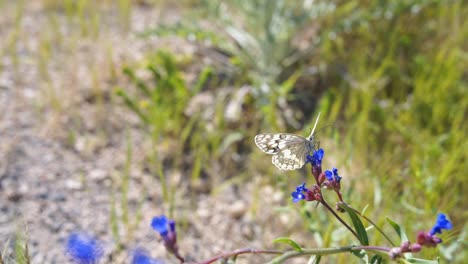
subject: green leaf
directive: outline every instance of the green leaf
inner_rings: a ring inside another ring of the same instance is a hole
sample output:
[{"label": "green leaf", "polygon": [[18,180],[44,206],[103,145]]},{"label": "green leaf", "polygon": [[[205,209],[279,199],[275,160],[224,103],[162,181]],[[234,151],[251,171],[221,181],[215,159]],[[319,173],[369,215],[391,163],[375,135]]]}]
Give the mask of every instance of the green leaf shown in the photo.
[{"label": "green leaf", "polygon": [[425,264],[437,264],[440,262],[437,260],[429,260],[414,258],[408,258],[403,260],[405,261],[403,262],[408,263]]},{"label": "green leaf", "polygon": [[146,124],[150,123],[149,122],[149,119],[140,109],[136,101],[131,98],[130,97],[122,88],[116,88],[115,92],[117,96],[119,96],[123,99],[126,106],[130,108],[133,112],[137,114],[142,121]]},{"label": "green leaf", "polygon": [[14,249],[15,259],[15,263],[22,264],[28,264],[30,263],[30,259],[28,250],[27,239],[26,239],[24,234],[20,230],[16,232],[15,236]]},{"label": "green leaf", "polygon": [[321,256],[317,255],[312,255],[309,259],[307,264],[319,264],[321,259]]},{"label": "green leaf", "polygon": [[368,258],[365,250],[354,250],[350,252],[352,253],[352,254],[359,258],[362,262],[367,263],[368,263]]},{"label": "green leaf", "polygon": [[196,83],[193,89],[193,94],[197,94],[203,87],[207,82],[212,75],[213,74],[213,70],[211,67],[207,66],[208,67],[205,67],[199,75],[198,81]]},{"label": "green leaf", "polygon": [[369,262],[371,264],[378,264],[383,263],[383,259],[382,256],[376,255],[374,255]]},{"label": "green leaf", "polygon": [[364,226],[359,217],[354,210],[344,203],[340,203],[339,206],[344,209],[346,210],[352,221],[359,240],[362,245],[369,245],[369,243],[367,233]]},{"label": "green leaf", "polygon": [[123,72],[128,77],[129,77],[134,84],[147,96],[150,96],[150,92],[149,89],[146,84],[142,80],[138,78],[132,69],[128,67],[124,67]]},{"label": "green leaf", "polygon": [[295,73],[291,75],[288,79],[281,84],[280,87],[279,91],[282,96],[284,96],[288,95],[290,91],[294,88],[294,86],[301,75],[301,73],[300,71],[296,71]]},{"label": "green leaf", "polygon": [[293,248],[295,250],[299,252],[302,252],[302,249],[296,242],[289,238],[285,237],[281,237],[280,238],[276,238],[274,241],[273,239],[273,243],[283,243],[287,244]]},{"label": "green leaf", "polygon": [[402,242],[405,241],[409,241],[407,236],[403,229],[401,228],[399,224],[398,224],[390,218],[386,217],[387,222],[392,226],[400,238]]}]

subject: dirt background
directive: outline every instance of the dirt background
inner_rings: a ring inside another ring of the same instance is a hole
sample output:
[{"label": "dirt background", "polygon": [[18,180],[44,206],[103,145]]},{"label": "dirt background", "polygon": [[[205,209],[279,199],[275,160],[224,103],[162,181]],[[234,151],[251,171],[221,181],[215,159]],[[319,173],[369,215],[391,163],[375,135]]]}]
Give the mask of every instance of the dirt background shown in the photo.
[{"label": "dirt background", "polygon": [[[103,9],[97,36],[80,36],[79,27],[72,22],[68,22],[62,11],[46,6],[40,1],[25,4],[19,25],[14,24],[18,8],[14,0],[2,4],[0,19],[1,52],[0,63],[0,250],[4,252],[5,261],[13,263],[12,254],[15,233],[23,233],[27,238],[31,263],[66,263],[70,261],[64,251],[64,241],[71,232],[82,230],[95,235],[104,243],[106,263],[128,263],[130,249],[140,246],[150,251],[152,256],[163,259],[168,263],[176,263],[175,259],[167,254],[158,236],[149,226],[152,217],[168,211],[163,204],[158,179],[142,168],[142,151],[149,148],[135,116],[124,109],[112,92],[115,87],[127,83],[120,70],[123,65],[140,62],[147,52],[163,46],[177,53],[194,53],[196,48],[181,39],[140,39],[134,34],[160,22],[176,21],[179,14],[177,8],[160,10],[140,2],[132,5],[128,31],[122,28],[114,8]],[[271,239],[284,235],[301,236],[292,232],[297,220],[287,214],[280,214],[270,209],[284,204],[286,199],[281,192],[261,182],[261,175],[252,175],[252,181],[241,188],[229,185],[215,194],[203,191],[189,193],[181,171],[176,168],[170,171],[172,184],[177,186],[175,217],[179,224],[179,243],[182,254],[189,260],[202,260],[220,253],[246,247],[272,247]],[[116,241],[111,232],[112,197],[119,201],[121,193],[114,188],[121,178],[125,166],[127,145],[129,139],[133,147],[128,200],[130,215],[134,217],[141,205],[141,220],[130,236],[120,224],[120,232],[125,248],[120,252],[116,250]],[[261,263],[264,259],[258,256],[243,258],[239,263]],[[53,12],[58,24],[59,34],[51,27],[49,12]],[[146,186],[148,193],[142,193]]]}]

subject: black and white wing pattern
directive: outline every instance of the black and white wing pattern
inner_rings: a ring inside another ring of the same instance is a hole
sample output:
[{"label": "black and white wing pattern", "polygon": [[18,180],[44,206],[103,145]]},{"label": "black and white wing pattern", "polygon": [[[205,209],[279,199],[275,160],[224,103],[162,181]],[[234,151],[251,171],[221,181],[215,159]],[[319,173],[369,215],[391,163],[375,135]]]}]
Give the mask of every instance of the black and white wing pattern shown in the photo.
[{"label": "black and white wing pattern", "polygon": [[265,133],[263,134],[258,134],[255,138],[256,145],[265,153],[273,155],[272,162],[275,166],[282,170],[293,170],[301,168],[306,162],[306,155],[309,154],[313,147],[313,142],[310,140],[298,135],[285,133],[271,134],[273,133]]}]

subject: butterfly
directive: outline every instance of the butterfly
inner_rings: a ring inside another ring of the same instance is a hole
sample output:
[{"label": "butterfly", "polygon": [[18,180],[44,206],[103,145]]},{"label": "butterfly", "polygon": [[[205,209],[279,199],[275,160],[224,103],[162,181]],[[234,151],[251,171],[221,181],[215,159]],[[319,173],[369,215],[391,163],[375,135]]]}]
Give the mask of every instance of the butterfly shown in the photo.
[{"label": "butterfly", "polygon": [[316,147],[316,141],[314,136],[314,132],[321,114],[319,113],[314,126],[309,136],[305,138],[299,135],[284,133],[264,133],[256,135],[254,139],[257,146],[265,153],[273,155],[272,162],[275,166],[282,170],[295,170],[301,168],[306,162],[306,155],[310,153]]}]

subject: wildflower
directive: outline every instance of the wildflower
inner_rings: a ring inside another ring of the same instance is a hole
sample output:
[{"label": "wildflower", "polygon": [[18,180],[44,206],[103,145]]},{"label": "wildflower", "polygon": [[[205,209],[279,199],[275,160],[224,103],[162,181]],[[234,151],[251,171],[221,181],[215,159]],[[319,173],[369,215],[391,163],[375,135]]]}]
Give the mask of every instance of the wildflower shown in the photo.
[{"label": "wildflower", "polygon": [[162,216],[152,218],[151,227],[160,234],[164,242],[164,244],[167,250],[183,262],[183,259],[180,255],[178,251],[177,239],[176,237],[175,220],[169,219],[164,215],[160,215]]},{"label": "wildflower", "polygon": [[325,171],[325,175],[328,181],[331,182],[335,182],[340,183],[342,176],[341,178],[338,174],[338,170],[337,168],[333,168],[331,172],[330,170]]},{"label": "wildflower", "polygon": [[437,218],[436,223],[433,227],[429,233],[432,235],[439,234],[441,234],[442,233],[442,229],[444,229],[448,230],[452,228],[452,223],[447,219],[445,214],[439,213]]},{"label": "wildflower", "polygon": [[452,224],[447,218],[445,214],[439,213],[435,224],[429,232],[420,231],[417,236],[417,241],[421,246],[434,247],[438,244],[442,242],[442,239],[438,238],[435,234],[442,233],[443,228],[444,229],[448,230],[452,228]]},{"label": "wildflower", "polygon": [[297,190],[291,193],[291,194],[293,198],[293,202],[295,203],[306,198],[305,194],[303,194],[309,190],[305,187],[305,183],[302,183],[304,184],[298,186],[296,189]]},{"label": "wildflower", "polygon": [[320,149],[314,151],[312,156],[306,154],[306,158],[307,162],[311,163],[312,167],[311,171],[317,183],[317,184],[321,185],[324,181],[322,172],[322,160],[324,156],[324,151],[321,147]]},{"label": "wildflower", "polygon": [[164,239],[168,238],[170,224],[172,226],[170,230],[173,230],[171,231],[175,232],[175,223],[173,220],[167,219],[165,215],[161,215],[163,216],[155,217],[154,217],[151,224],[152,228],[162,235],[160,236]]},{"label": "wildflower", "polygon": [[82,264],[87,264],[98,263],[98,261],[103,255],[103,248],[100,242],[96,239],[86,234],[82,233],[73,233],[67,238],[66,251],[71,257],[75,263]]},{"label": "wildflower", "polygon": [[314,149],[314,152],[312,156],[308,155],[306,156],[307,162],[312,163],[310,164],[314,167],[321,166],[323,157],[324,157],[324,150],[321,148],[315,151]]},{"label": "wildflower", "polygon": [[162,262],[156,259],[151,258],[149,254],[146,250],[141,248],[136,248],[138,249],[134,250],[131,264],[162,264]]},{"label": "wildflower", "polygon": [[322,198],[320,188],[317,184],[312,185],[310,189],[305,187],[305,183],[303,183],[303,184],[296,187],[296,191],[295,191],[291,193],[293,200],[294,204],[295,203],[301,200],[312,201],[321,201]]},{"label": "wildflower", "polygon": [[337,168],[333,168],[330,172],[330,170],[326,170],[325,173],[324,173],[327,180],[324,184],[327,188],[332,189],[338,194],[340,201],[342,201],[341,192],[340,194],[341,185],[341,181],[342,177],[338,175],[338,170]]}]

